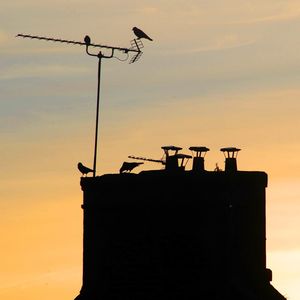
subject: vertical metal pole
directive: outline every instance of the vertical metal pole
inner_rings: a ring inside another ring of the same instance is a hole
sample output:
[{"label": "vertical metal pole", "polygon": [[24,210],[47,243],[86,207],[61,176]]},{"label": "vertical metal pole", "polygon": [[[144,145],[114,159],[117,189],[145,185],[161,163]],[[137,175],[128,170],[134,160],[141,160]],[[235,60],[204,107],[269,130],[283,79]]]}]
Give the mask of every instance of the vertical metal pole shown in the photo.
[{"label": "vertical metal pole", "polygon": [[96,116],[96,120],[95,137],[94,154],[93,173],[93,177],[97,176],[96,175],[96,171],[97,155],[97,151],[98,135],[98,131],[99,115],[99,111],[100,93],[100,88],[101,70],[102,54],[103,53],[99,52],[98,57],[98,80],[97,93],[97,97]]}]

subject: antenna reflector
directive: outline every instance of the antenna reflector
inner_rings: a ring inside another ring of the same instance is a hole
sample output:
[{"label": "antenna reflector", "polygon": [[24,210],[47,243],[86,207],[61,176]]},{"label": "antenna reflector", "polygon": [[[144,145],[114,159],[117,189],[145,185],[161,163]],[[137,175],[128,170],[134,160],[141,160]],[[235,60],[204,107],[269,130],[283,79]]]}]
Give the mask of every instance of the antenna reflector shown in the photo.
[{"label": "antenna reflector", "polygon": [[139,60],[143,53],[141,50],[140,52],[139,52],[132,57],[129,63],[130,64],[131,64]]},{"label": "antenna reflector", "polygon": [[131,47],[131,49],[135,50],[140,51],[140,49],[144,48],[144,46],[141,40],[139,39],[135,39],[130,41]]}]

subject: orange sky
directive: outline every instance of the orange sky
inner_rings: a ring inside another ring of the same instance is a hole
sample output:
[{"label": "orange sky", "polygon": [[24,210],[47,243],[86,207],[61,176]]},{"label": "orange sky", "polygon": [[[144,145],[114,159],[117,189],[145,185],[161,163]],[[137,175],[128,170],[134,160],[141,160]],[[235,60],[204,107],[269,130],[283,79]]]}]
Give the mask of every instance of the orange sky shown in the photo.
[{"label": "orange sky", "polygon": [[[0,297],[7,300],[73,299],[81,288],[82,215],[81,206],[82,196],[79,184],[80,175],[76,168],[77,161],[92,167],[97,61],[85,54],[84,48],[15,38],[18,32],[79,40],[89,33],[93,42],[128,47],[133,36],[131,28],[135,26],[142,28],[153,38],[154,42],[145,41],[144,53],[139,62],[131,66],[115,59],[103,61],[102,76],[100,138],[98,173],[117,172],[122,162],[130,155],[160,158],[162,154],[160,147],[165,144],[175,144],[186,149],[193,145],[203,145],[211,149],[206,158],[207,169],[212,170],[217,162],[222,167],[224,158],[218,149],[228,146],[242,147],[238,160],[238,167],[243,170],[263,170],[269,174],[269,186],[267,192],[267,224],[268,266],[273,270],[274,286],[291,300],[297,300],[300,290],[300,237],[299,233],[300,195],[300,120],[300,6],[299,1],[286,0],[244,1],[239,0],[199,1],[111,1],[104,3],[98,1],[58,0],[45,1],[27,0],[16,2],[4,0],[1,4],[0,47],[0,93],[1,177],[0,197],[1,221],[1,272]],[[149,163],[142,168],[158,168],[158,165]]]}]

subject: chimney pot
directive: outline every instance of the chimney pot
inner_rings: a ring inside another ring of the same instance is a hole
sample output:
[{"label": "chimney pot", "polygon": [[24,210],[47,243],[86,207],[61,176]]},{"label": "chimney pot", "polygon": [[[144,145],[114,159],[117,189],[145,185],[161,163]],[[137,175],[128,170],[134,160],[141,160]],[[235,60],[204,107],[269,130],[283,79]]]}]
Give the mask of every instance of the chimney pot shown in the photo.
[{"label": "chimney pot", "polygon": [[210,149],[206,147],[202,146],[192,146],[188,149],[192,151],[193,157],[193,165],[192,170],[195,172],[202,172],[205,170],[204,163],[204,158],[206,154]]},{"label": "chimney pot", "polygon": [[236,172],[237,170],[237,159],[236,161],[237,155],[238,153],[241,149],[233,147],[228,147],[224,148],[221,148],[220,151],[222,151],[225,157],[225,172]]}]

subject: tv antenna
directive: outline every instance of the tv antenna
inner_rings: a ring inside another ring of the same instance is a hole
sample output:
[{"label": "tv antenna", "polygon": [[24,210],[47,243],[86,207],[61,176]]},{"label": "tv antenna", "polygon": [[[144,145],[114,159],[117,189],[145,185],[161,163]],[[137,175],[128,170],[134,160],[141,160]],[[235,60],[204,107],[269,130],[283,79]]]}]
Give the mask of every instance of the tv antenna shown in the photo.
[{"label": "tv antenna", "polygon": [[132,159],[146,161],[161,163],[163,165],[167,164],[166,163],[165,160],[161,159],[154,159],[143,157],[139,157],[131,155],[127,157]]},{"label": "tv antenna", "polygon": [[[17,34],[16,38],[17,37],[25,38],[34,39],[53,42],[62,43],[73,45],[85,46],[86,52],[89,56],[98,58],[97,89],[96,119],[95,134],[94,152],[93,171],[93,177],[97,176],[96,175],[97,152],[98,138],[99,116],[100,89],[101,75],[101,64],[103,58],[109,59],[111,58],[115,58],[121,61],[126,61],[130,58],[129,61],[130,64],[134,63],[139,60],[143,53],[141,50],[144,46],[141,40],[138,38],[130,41],[131,47],[129,48],[110,46],[109,45],[95,44],[91,42],[91,38],[87,35],[84,39],[84,42],[80,41],[69,40],[57,38],[48,37],[32,35],[28,34]],[[103,49],[107,49],[111,53],[108,55],[103,54],[101,50],[97,53],[91,53],[88,48],[91,47]],[[126,59],[121,59],[114,54],[118,51],[127,55]],[[130,57],[129,52],[130,53],[134,54]]]}]

